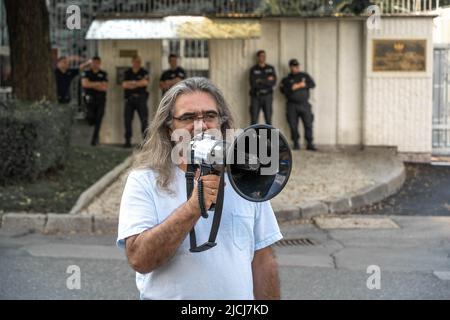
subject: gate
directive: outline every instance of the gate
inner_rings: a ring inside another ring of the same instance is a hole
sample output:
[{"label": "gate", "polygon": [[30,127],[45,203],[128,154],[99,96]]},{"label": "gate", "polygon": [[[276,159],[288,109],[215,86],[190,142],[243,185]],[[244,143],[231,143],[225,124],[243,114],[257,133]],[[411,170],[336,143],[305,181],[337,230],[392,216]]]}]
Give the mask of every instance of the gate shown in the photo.
[{"label": "gate", "polygon": [[434,46],[434,59],[433,82],[433,105],[432,128],[432,141],[433,155],[450,155],[450,45]]}]

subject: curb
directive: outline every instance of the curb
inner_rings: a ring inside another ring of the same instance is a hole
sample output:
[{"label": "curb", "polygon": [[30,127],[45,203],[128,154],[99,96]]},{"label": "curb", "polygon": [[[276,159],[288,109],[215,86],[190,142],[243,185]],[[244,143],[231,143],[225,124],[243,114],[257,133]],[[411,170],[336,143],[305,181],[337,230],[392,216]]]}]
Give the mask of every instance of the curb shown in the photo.
[{"label": "curb", "polygon": [[44,214],[10,213],[2,215],[2,226],[1,230],[7,233],[18,234],[25,234],[38,232],[44,234],[91,234],[95,233],[100,234],[112,234],[117,232],[118,218],[96,217],[93,215],[77,215],[50,213]]},{"label": "curb", "polygon": [[388,175],[382,178],[377,184],[361,188],[351,195],[346,195],[339,197],[331,197],[320,201],[308,202],[297,207],[293,206],[275,211],[277,219],[281,222],[303,219],[310,219],[319,216],[348,213],[353,210],[376,203],[396,193],[402,186],[406,178],[406,173],[404,163],[400,162],[402,164],[397,167]]},{"label": "curb", "polygon": [[107,173],[95,183],[81,194],[69,213],[70,214],[76,214],[86,207],[90,202],[116,179],[124,170],[130,166],[132,162],[133,156],[131,155],[120,164],[113,169]]}]

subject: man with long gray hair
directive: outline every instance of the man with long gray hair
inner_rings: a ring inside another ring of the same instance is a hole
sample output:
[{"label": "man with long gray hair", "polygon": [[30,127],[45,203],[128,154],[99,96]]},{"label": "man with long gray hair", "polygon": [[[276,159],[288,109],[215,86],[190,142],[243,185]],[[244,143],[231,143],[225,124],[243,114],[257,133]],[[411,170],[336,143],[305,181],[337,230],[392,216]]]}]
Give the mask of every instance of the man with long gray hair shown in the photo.
[{"label": "man with long gray hair", "polygon": [[[204,131],[218,128],[225,136],[225,130],[232,128],[233,122],[230,110],[221,92],[206,78],[190,78],[180,82],[167,91],[160,103],[146,139],[137,155],[133,168],[127,179],[121,202],[117,245],[125,249],[130,266],[136,271],[136,280],[141,299],[280,299],[280,293],[278,271],[271,245],[282,238],[274,213],[269,202],[251,202],[239,196],[229,184],[225,188],[221,225],[217,237],[217,245],[209,250],[201,252],[190,252],[188,234],[194,226],[198,239],[207,240],[212,219],[200,219],[201,213],[198,197],[198,184],[194,185],[192,195],[187,199],[185,173],[187,169],[186,158],[177,164],[172,161],[172,150],[180,139],[173,139],[175,132],[183,130],[193,135],[196,130]],[[219,184],[219,175],[203,175],[202,178],[205,208],[209,208],[217,199]]]}]

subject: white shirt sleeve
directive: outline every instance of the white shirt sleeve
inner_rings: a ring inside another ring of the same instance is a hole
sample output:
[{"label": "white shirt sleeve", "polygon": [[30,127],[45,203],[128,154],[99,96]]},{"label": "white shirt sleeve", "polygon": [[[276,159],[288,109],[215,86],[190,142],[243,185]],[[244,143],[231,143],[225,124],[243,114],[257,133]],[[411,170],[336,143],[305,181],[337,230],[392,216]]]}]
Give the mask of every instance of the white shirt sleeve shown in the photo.
[{"label": "white shirt sleeve", "polygon": [[256,218],[254,228],[255,251],[269,246],[283,238],[281,233],[273,210],[269,201],[257,203],[256,209],[257,207]]},{"label": "white shirt sleeve", "polygon": [[128,176],[122,196],[120,208],[118,231],[117,246],[124,249],[125,243],[125,239],[129,237],[140,233],[153,227],[158,224],[157,212],[155,206],[153,196],[151,190],[151,184],[146,174],[142,171],[132,171]]}]

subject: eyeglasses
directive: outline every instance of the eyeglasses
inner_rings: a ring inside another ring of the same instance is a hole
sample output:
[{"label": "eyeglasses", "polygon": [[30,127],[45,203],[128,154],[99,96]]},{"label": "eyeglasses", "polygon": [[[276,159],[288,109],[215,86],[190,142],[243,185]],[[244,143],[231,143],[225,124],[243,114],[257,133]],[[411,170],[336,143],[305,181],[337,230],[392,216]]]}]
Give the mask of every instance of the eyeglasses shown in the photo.
[{"label": "eyeglasses", "polygon": [[206,112],[200,114],[202,115],[195,113],[186,113],[178,117],[173,116],[172,118],[177,120],[185,124],[190,124],[195,122],[195,120],[202,120],[209,123],[212,123],[217,121],[219,117],[218,113],[214,111],[210,111]]}]

